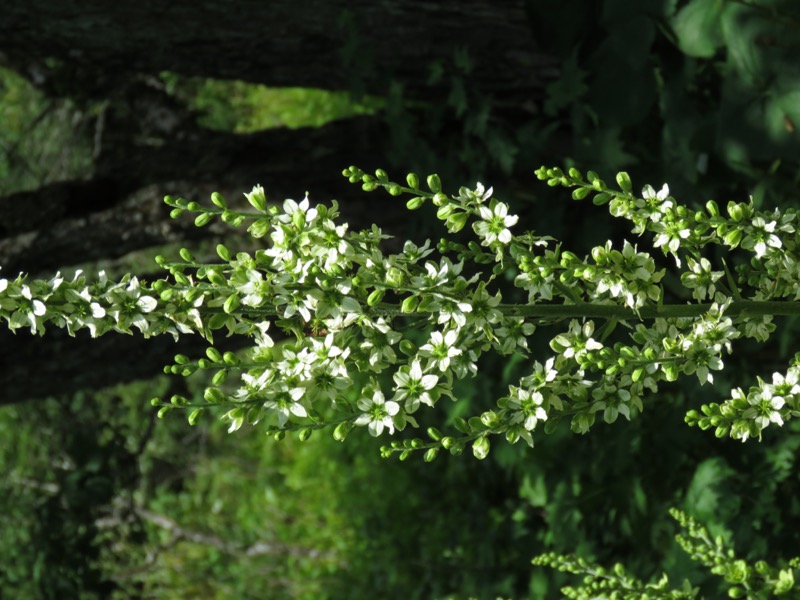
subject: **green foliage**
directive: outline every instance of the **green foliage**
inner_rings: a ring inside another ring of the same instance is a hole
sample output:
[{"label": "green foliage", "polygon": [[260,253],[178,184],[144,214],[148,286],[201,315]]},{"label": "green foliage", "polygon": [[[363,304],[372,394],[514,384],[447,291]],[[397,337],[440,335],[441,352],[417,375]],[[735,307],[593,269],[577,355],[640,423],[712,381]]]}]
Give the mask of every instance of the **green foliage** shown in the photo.
[{"label": "green foliage", "polygon": [[800,77],[794,57],[797,49],[796,27],[800,21],[796,3],[780,0],[746,1],[728,0],[652,1],[599,0],[595,2],[561,2],[557,6],[528,2],[532,28],[543,48],[562,58],[561,75],[547,87],[546,125],[561,124],[547,138],[568,135],[573,140],[570,158],[579,166],[590,166],[603,173],[634,165],[647,178],[665,180],[681,195],[690,189],[711,197],[742,189],[753,190],[756,203],[778,204],[791,195],[798,173],[797,102],[792,100],[800,87]]},{"label": "green foliage", "polygon": [[[734,566],[759,588],[757,561],[779,566],[766,575],[776,581],[800,543],[797,420],[785,422],[781,435],[764,435],[760,444],[733,444],[681,426],[681,415],[693,410],[691,422],[717,428],[725,415],[714,413],[715,396],[748,382],[758,383],[738,396],[740,402],[766,402],[770,417],[775,386],[786,385],[785,361],[794,351],[797,321],[787,317],[766,343],[737,339],[734,354],[724,356],[726,370],[713,371],[715,388],[699,388],[682,379],[661,387],[639,419],[596,427],[591,436],[575,437],[563,426],[537,438],[535,451],[494,442],[484,462],[453,460],[440,450],[436,462],[379,463],[371,438],[349,434],[344,445],[315,432],[303,443],[291,435],[281,445],[265,444],[257,429],[243,425],[238,436],[227,439],[205,416],[219,414],[207,406],[192,430],[207,445],[193,444],[180,424],[165,418],[155,432],[171,431],[175,439],[162,442],[161,460],[180,462],[182,491],[162,484],[150,498],[185,530],[233,542],[229,553],[185,539],[161,550],[170,537],[159,525],[147,525],[147,543],[128,546],[127,568],[141,566],[150,549],[164,552],[165,569],[146,571],[132,584],[164,596],[245,597],[257,590],[313,597],[325,588],[334,597],[365,597],[390,588],[400,597],[554,597],[564,580],[540,568],[527,575],[519,557],[544,552],[581,556],[596,574],[599,564],[625,563],[624,577],[642,587],[663,569],[673,583],[689,580],[703,598],[721,598],[730,585],[693,564],[673,543],[666,506],[679,506],[702,521],[729,546],[734,539],[747,567]],[[536,38],[545,52],[563,58],[560,76],[549,85],[542,116],[523,111],[515,122],[499,121],[494,102],[470,86],[468,54],[429,68],[431,86],[447,88],[445,102],[411,100],[399,82],[389,86],[384,108],[393,147],[375,152],[425,172],[465,172],[486,180],[486,170],[505,171],[550,160],[555,147],[570,165],[595,167],[603,176],[632,164],[643,179],[668,182],[690,211],[719,216],[691,199],[753,197],[753,203],[718,209],[725,219],[792,201],[797,185],[795,6],[789,2],[567,0],[557,3],[529,3]],[[450,436],[458,420],[498,410],[494,400],[528,373],[521,353],[479,358],[480,378],[453,382],[454,402],[442,402],[430,410],[429,444]],[[212,83],[186,92],[211,126],[244,132],[270,125],[313,123],[303,109],[275,107],[276,99],[242,84]],[[526,219],[521,200],[532,201],[538,230],[561,236],[578,257],[598,275],[590,249],[600,243],[599,257],[613,274],[621,244],[619,234],[583,204],[584,224],[565,203],[552,202],[545,192],[504,194]],[[753,287],[740,277],[759,241],[748,250],[738,247],[732,255],[707,248],[700,256],[683,256],[683,282],[668,268],[662,281],[667,301],[686,302],[689,294],[727,292],[730,298]],[[46,568],[32,578],[33,549],[43,538],[28,532],[42,513],[23,509],[42,498],[23,486],[4,509],[12,524],[0,539],[11,541],[0,562],[14,566],[17,586],[48,574]],[[301,583],[283,569],[267,571],[272,563],[236,554],[258,540],[261,514],[292,514],[271,529],[281,539],[304,548],[336,548],[337,566],[302,558],[291,563]],[[347,35],[341,57],[355,69],[353,91],[378,72],[357,38]],[[228,240],[220,254],[192,249],[195,264],[237,260],[235,248],[256,257],[260,237],[247,247]],[[512,286],[516,274],[509,269],[492,280],[508,302],[524,302],[524,291]],[[626,333],[624,320],[610,320],[593,332],[608,346]],[[424,177],[408,187],[411,210],[431,203]],[[550,353],[547,343],[556,333],[539,328],[546,335],[528,337],[531,355]],[[371,291],[362,298],[364,308],[399,301],[392,293]],[[471,231],[457,210],[443,221],[466,237]],[[406,320],[418,315],[419,299],[402,303]],[[352,114],[327,105],[322,99],[314,114]],[[169,391],[197,405],[203,392]],[[322,530],[329,525],[341,533],[340,547]],[[402,331],[418,349],[428,339]],[[783,382],[756,376],[783,370]],[[125,571],[108,558],[104,573]],[[654,256],[654,272],[672,266]],[[241,300],[227,305],[230,315],[242,310]],[[2,432],[7,441],[20,428],[14,424]],[[611,421],[615,413],[607,407],[596,413]],[[405,431],[394,433],[399,443],[411,443]],[[378,383],[385,390],[393,385],[391,374]],[[235,391],[235,371],[223,388]],[[301,535],[290,529],[288,521],[300,522]],[[198,366],[194,378],[215,372]],[[294,483],[272,476],[277,469]],[[479,520],[486,526],[463,533]],[[620,199],[600,196],[598,204]],[[181,373],[187,363],[169,367]],[[334,428],[344,438],[349,428]]]},{"label": "green foliage", "polygon": [[92,114],[98,107],[90,108],[87,115],[70,101],[48,100],[20,76],[4,68],[0,68],[0,173],[0,195],[6,195],[17,191],[28,190],[55,181],[66,180],[84,176],[91,171],[91,151],[82,136],[81,131],[91,119]]},{"label": "green foliage", "polygon": [[[726,547],[721,537],[712,537],[706,528],[682,511],[673,508],[670,513],[684,531],[676,537],[680,546],[692,559],[707,568],[711,573],[724,579],[728,597],[759,600],[781,595],[791,598],[800,597],[795,587],[795,570],[800,569],[800,558],[788,560],[789,566],[782,569],[772,567],[764,561],[758,561],[752,567],[745,561],[737,558],[733,550]],[[661,574],[657,582],[647,583],[629,575],[622,564],[618,563],[610,570],[580,558],[549,553],[535,558],[533,564],[539,566],[548,566],[560,571],[583,576],[583,585],[566,587],[561,590],[565,597],[583,600],[600,597],[615,600],[641,600],[661,598],[678,600],[697,598],[700,590],[685,580],[680,589],[671,589],[668,574]]]},{"label": "green foliage", "polygon": [[245,133],[276,127],[319,127],[330,121],[374,112],[381,107],[382,102],[374,98],[366,98],[354,103],[349,93],[303,88],[285,88],[277,89],[240,81],[229,81],[183,77],[170,73],[163,73],[162,77],[170,93],[182,99],[200,114],[199,123],[207,128]]},{"label": "green foliage", "polygon": [[[288,200],[281,209],[267,203],[260,185],[245,195],[255,212],[231,209],[224,198],[214,194],[211,207],[168,197],[176,215],[193,211],[200,226],[217,217],[237,227],[247,224],[254,238],[270,237],[273,245],[252,255],[216,246],[221,261],[198,262],[193,252],[182,248],[178,261],[157,260],[173,277],[148,284],[126,274],[118,284],[102,277],[93,284],[78,272],[71,282],[58,277],[45,281],[3,280],[0,305],[8,325],[42,331],[47,323],[99,333],[137,329],[144,335],[198,331],[212,342],[216,329],[254,336],[255,348],[240,355],[210,347],[202,359],[178,355],[166,372],[185,376],[206,373],[198,393],[174,393],[158,414],[191,407],[190,422],[196,425],[201,412],[222,413],[231,431],[267,420],[267,432],[280,440],[292,430],[303,443],[324,426],[334,427],[334,440],[344,440],[355,426],[366,426],[372,435],[399,434],[382,452],[405,458],[418,451],[429,461],[444,450],[456,455],[469,448],[478,459],[488,458],[492,435],[532,443],[532,433],[556,433],[562,416],[571,417],[571,430],[584,433],[600,412],[608,424],[643,411],[643,390],[684,373],[709,382],[732,338],[749,337],[764,342],[772,329],[762,317],[795,312],[792,303],[779,300],[797,292],[789,274],[770,265],[795,261],[794,212],[759,213],[752,205],[730,203],[725,216],[713,201],[702,211],[690,211],[676,203],[665,188],[658,192],[648,186],[636,197],[629,175],[619,173],[613,190],[595,174],[541,168],[536,174],[550,185],[573,187],[573,197],[608,205],[612,214],[632,221],[635,232],[652,234],[655,246],[687,267],[681,278],[693,303],[668,305],[654,258],[626,243],[621,251],[606,243],[581,259],[544,237],[511,234],[517,219],[482,186],[447,197],[437,176],[407,175],[405,185],[391,181],[383,170],[372,176],[352,167],[344,174],[368,191],[383,187],[392,195],[409,194],[411,210],[430,201],[452,235],[470,228],[480,243],[443,240],[437,250],[461,259],[418,262],[430,254],[429,245],[406,244],[402,255],[383,256],[378,244],[384,238],[377,228],[347,236],[332,207]],[[455,403],[443,416],[437,404],[441,397],[457,398],[465,389],[458,383],[476,372],[478,357],[487,350],[520,358],[529,350],[535,326],[558,325],[565,316],[604,319],[608,325],[595,333],[594,320],[574,321],[548,344],[555,355],[518,379],[508,370],[509,394],[496,402]],[[168,562],[179,575],[187,563],[210,566],[253,548],[253,538],[222,535],[225,525],[211,527],[204,508],[201,521],[150,517],[157,528],[213,548],[210,556],[188,544]],[[737,413],[719,408],[734,424],[723,430],[743,440],[796,415],[793,369],[785,377],[761,386]],[[723,490],[734,472],[718,459],[701,464],[686,487],[686,499],[702,512],[720,511]],[[714,271],[700,253],[709,244],[743,249],[754,256],[732,271]],[[565,492],[549,491],[541,472],[523,470],[521,491],[534,506]],[[529,296],[525,304],[500,305],[500,295],[489,295],[487,285],[509,279]],[[616,324],[656,319],[652,329],[638,323],[631,339],[642,347],[610,342]],[[634,512],[644,513],[648,503],[640,478],[628,482]],[[407,426],[417,427],[425,406],[428,441],[400,434]],[[483,279],[460,275],[465,261],[488,266]],[[623,586],[647,588],[638,577],[617,570]],[[297,569],[330,573],[331,564],[314,560]],[[168,495],[158,514],[187,510]],[[272,340],[266,319],[271,318],[288,338]],[[170,588],[187,589],[191,577],[169,579]],[[776,571],[763,580],[786,586],[787,576]],[[391,381],[376,374],[390,364]],[[500,454],[499,460],[515,464],[514,455]],[[407,319],[411,326],[395,328],[394,321]],[[476,336],[460,337],[477,323]],[[244,572],[256,567],[239,559]],[[352,552],[353,544],[342,538],[343,547]]]}]

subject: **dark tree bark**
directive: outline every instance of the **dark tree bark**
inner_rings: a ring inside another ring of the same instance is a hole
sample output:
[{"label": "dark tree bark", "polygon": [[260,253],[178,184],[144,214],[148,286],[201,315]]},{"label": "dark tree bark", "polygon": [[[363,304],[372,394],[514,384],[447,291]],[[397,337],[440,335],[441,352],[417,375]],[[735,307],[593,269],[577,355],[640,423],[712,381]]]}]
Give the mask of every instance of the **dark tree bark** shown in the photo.
[{"label": "dark tree bark", "polygon": [[[0,330],[0,406],[35,399],[73,394],[78,391],[94,390],[139,379],[148,379],[162,372],[164,365],[172,364],[174,356],[179,353],[198,357],[203,356],[207,343],[198,336],[182,336],[177,343],[169,336],[146,339],[140,337],[110,334],[92,340],[84,330],[75,337],[69,337],[64,330],[49,329],[44,337],[31,335],[27,330],[14,333]],[[215,347],[230,349],[242,348],[246,343],[245,338],[221,338],[215,340]]]},{"label": "dark tree bark", "polygon": [[[211,131],[197,127],[182,128],[182,136],[162,146],[142,147],[125,138],[116,141],[111,152],[96,164],[96,176],[87,181],[62,182],[0,198],[0,262],[6,274],[22,270],[35,274],[74,264],[116,257],[145,247],[218,234],[227,227],[195,228],[190,219],[171,220],[162,198],[166,195],[185,196],[207,203],[210,192],[219,191],[233,203],[247,203],[241,194],[260,181],[273,199],[299,198],[308,190],[317,201],[341,200],[348,218],[357,226],[366,226],[372,212],[360,210],[369,199],[340,175],[343,168],[351,164],[368,166],[374,161],[370,140],[381,140],[383,127],[379,118],[361,117],[335,122],[320,128],[274,129],[247,135]],[[383,213],[384,223],[403,206],[382,198],[390,208]]]},{"label": "dark tree bark", "polygon": [[[92,179],[58,183],[0,199],[0,275],[7,277],[21,270],[37,275],[73,264],[118,257],[132,250],[217,233],[214,229],[197,229],[188,221],[171,221],[161,199],[166,193],[202,199],[219,190],[231,201],[259,181],[273,199],[298,198],[308,189],[316,200],[340,199],[345,219],[357,228],[376,222],[392,230],[403,207],[385,195],[365,195],[341,178],[340,171],[351,163],[367,168],[388,165],[375,157],[386,156],[387,127],[383,117],[357,117],[315,129],[275,129],[247,135],[211,131],[198,126],[194,115],[165,93],[155,76],[165,69],[185,75],[243,80],[275,86],[295,86],[362,91],[382,95],[393,81],[402,84],[406,97],[441,103],[451,86],[447,73],[456,72],[456,55],[467,53],[469,87],[493,98],[493,118],[512,118],[529,110],[554,72],[552,60],[538,52],[530,36],[521,2],[482,0],[448,3],[421,1],[378,3],[360,0],[345,6],[324,0],[303,4],[284,2],[216,2],[181,0],[167,3],[30,0],[8,0],[0,20],[0,64],[10,65],[52,97],[107,101],[103,112],[93,123],[95,162]],[[202,350],[202,340],[188,338],[176,346],[168,337],[145,340],[110,335],[97,341],[50,331],[46,339],[0,333],[1,403],[101,387],[157,373],[177,351],[193,355]],[[436,62],[445,68],[441,86],[428,86],[429,68]]]},{"label": "dark tree bark", "polygon": [[165,70],[204,77],[244,80],[279,87],[310,87],[347,90],[362,84],[366,93],[385,94],[389,80],[401,81],[410,96],[430,98],[431,90],[426,84],[429,67],[437,62],[451,66],[456,53],[467,50],[471,66],[470,79],[482,92],[494,95],[498,101],[517,104],[537,95],[554,63],[535,48],[521,1],[467,0],[456,2],[431,2],[423,0],[384,2],[357,0],[345,3],[319,0],[308,2],[217,2],[205,0],[176,0],[171,2],[46,0],[9,0],[3,3],[3,17],[0,21],[0,50],[12,64],[28,72],[30,79],[49,79],[43,58],[60,58],[70,67],[61,83],[66,85],[76,81],[85,93],[105,97],[120,73],[133,72],[156,74]]}]

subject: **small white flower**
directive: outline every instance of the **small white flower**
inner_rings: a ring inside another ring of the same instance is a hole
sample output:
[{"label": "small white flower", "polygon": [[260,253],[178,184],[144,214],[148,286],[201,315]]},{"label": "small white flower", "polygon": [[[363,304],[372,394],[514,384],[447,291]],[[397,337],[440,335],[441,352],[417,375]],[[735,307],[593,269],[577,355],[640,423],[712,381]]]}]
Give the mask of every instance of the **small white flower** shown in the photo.
[{"label": "small white flower", "polygon": [[289,391],[285,391],[264,402],[263,407],[277,415],[278,426],[283,427],[288,421],[291,415],[300,418],[304,418],[308,416],[306,409],[299,401],[304,394],[304,390],[300,388],[295,388]]},{"label": "small white flower", "polygon": [[242,304],[253,307],[259,307],[270,296],[270,289],[269,282],[265,281],[262,273],[258,269],[251,268],[246,271],[246,275],[247,279],[246,283],[236,286],[237,291],[243,294]]},{"label": "small white flower", "polygon": [[420,356],[430,357],[432,363],[436,365],[441,371],[446,371],[450,364],[450,360],[463,352],[454,346],[458,335],[457,331],[451,329],[445,334],[435,330],[431,335],[430,341],[419,349]]},{"label": "small white flower", "polygon": [[483,238],[482,245],[489,245],[496,241],[502,244],[508,244],[512,238],[511,232],[508,228],[516,224],[518,220],[518,216],[514,215],[508,215],[508,207],[505,203],[497,202],[492,210],[488,207],[484,205],[478,207],[478,214],[482,220],[474,224],[473,228],[476,234]]},{"label": "small white flower", "polygon": [[743,416],[745,418],[753,419],[761,430],[765,429],[770,423],[774,423],[780,426],[784,425],[780,409],[784,407],[785,401],[783,397],[773,395],[774,388],[770,384],[765,384],[761,390],[748,396],[748,401],[750,408],[744,411]]},{"label": "small white flower", "polygon": [[362,398],[358,401],[357,406],[362,413],[356,420],[355,424],[359,426],[367,425],[370,435],[376,437],[382,434],[384,428],[388,429],[390,434],[394,433],[394,423],[393,418],[399,411],[399,404],[393,401],[386,401],[383,394],[380,390],[376,390],[373,394],[371,398]]},{"label": "small white flower", "polygon": [[544,399],[542,394],[538,391],[529,390],[510,386],[510,398],[509,405],[515,412],[511,419],[511,423],[521,423],[527,431],[533,431],[539,421],[543,421],[547,419],[547,414],[542,405]]},{"label": "small white flower", "polygon": [[429,392],[438,385],[439,377],[431,374],[423,375],[419,360],[414,360],[410,367],[406,366],[401,368],[393,377],[396,384],[396,393],[393,400],[401,401],[405,400],[405,409],[407,413],[413,413],[418,409],[420,404],[425,404],[429,406],[433,406],[433,400]]}]

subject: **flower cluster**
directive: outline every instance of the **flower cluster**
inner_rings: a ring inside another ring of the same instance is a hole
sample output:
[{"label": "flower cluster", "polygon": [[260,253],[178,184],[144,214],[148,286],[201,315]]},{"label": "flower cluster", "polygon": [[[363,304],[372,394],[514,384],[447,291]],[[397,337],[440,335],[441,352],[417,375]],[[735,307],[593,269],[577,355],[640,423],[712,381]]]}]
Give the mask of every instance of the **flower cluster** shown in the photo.
[{"label": "flower cluster", "polygon": [[[437,175],[427,176],[425,190],[414,173],[398,184],[380,169],[372,176],[352,166],[343,174],[366,191],[385,189],[391,196],[410,195],[407,205],[413,211],[430,201],[452,237],[435,244],[406,241],[400,253],[384,252],[385,234],[377,227],[355,232],[339,221],[337,203],[313,205],[308,197],[272,205],[259,185],[244,196],[252,209],[234,209],[218,194],[212,195],[210,207],[168,196],[173,218],[192,212],[199,227],[217,218],[266,242],[261,250],[235,253],[219,244],[215,260],[200,262],[184,248],[178,260],[156,259],[169,275],[150,284],[130,275],[115,283],[102,276],[91,282],[82,274],[45,280],[0,279],[0,316],[12,330],[24,327],[41,334],[51,325],[73,332],[86,327],[93,337],[112,331],[153,335],[201,334],[210,344],[202,358],[179,356],[167,371],[184,376],[206,370],[210,379],[200,403],[176,396],[161,405],[161,412],[191,406],[190,422],[206,409],[220,406],[231,431],[259,422],[278,438],[293,430],[304,440],[313,430],[331,426],[337,440],[362,425],[374,437],[423,426],[427,411],[443,398],[452,398],[454,381],[477,376],[483,352],[528,355],[530,338],[540,328],[554,329],[548,357],[530,360],[528,370],[492,410],[454,421],[452,436],[428,425],[426,439],[393,440],[382,452],[403,457],[421,449],[430,461],[443,449],[457,455],[469,446],[479,459],[488,454],[492,435],[533,445],[535,435],[568,419],[573,432],[586,433],[600,414],[605,422],[637,416],[661,382],[694,375],[701,384],[712,382],[737,338],[767,339],[774,328],[773,315],[800,313],[791,301],[800,297],[800,258],[794,211],[757,212],[751,204],[730,203],[724,216],[714,201],[695,212],[673,200],[666,185],[658,192],[648,185],[637,198],[627,174],[617,176],[618,190],[612,190],[595,174],[541,168],[536,174],[550,185],[571,187],[577,201],[594,194],[594,203],[633,223],[633,232],[675,259],[680,279],[693,301],[665,305],[664,271],[640,244],[606,242],[581,258],[551,238],[513,231],[519,219],[481,183],[446,196]],[[798,416],[798,364],[784,376],[775,375],[771,384],[760,382],[746,394],[737,387],[722,405],[711,404],[686,416],[689,422],[741,440],[759,436],[765,427]],[[716,266],[702,251],[710,244],[749,251],[753,258],[730,269],[724,261]],[[222,353],[213,346],[216,331],[250,337],[251,348],[243,354]],[[527,303],[504,304],[496,276],[506,271]]]}]

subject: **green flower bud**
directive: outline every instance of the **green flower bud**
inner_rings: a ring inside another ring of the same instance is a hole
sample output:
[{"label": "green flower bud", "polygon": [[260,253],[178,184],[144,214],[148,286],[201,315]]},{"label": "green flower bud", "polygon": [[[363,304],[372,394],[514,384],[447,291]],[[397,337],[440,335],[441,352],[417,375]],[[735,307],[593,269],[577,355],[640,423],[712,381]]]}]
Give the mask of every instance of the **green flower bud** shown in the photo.
[{"label": "green flower bud", "polygon": [[470,433],[471,430],[467,421],[462,417],[456,417],[453,422],[454,427],[461,433]]},{"label": "green flower bud", "polygon": [[221,194],[217,192],[213,192],[211,196],[211,200],[214,205],[222,209],[228,208],[226,202]]},{"label": "green flower bud", "polygon": [[473,454],[477,459],[482,460],[488,456],[490,448],[490,443],[488,437],[484,436],[477,438],[473,443],[472,448]]},{"label": "green flower bud", "polygon": [[441,206],[447,202],[448,198],[445,194],[440,192],[441,193],[436,193],[433,197],[433,202],[436,207]]},{"label": "green flower bud", "polygon": [[403,339],[400,343],[399,348],[402,353],[407,356],[412,356],[416,354],[417,349],[414,343],[409,340]]},{"label": "green flower bud", "polygon": [[385,280],[389,285],[397,287],[402,285],[404,279],[403,272],[399,268],[395,267],[391,267],[387,270]]},{"label": "green flower bud", "polygon": [[418,176],[414,173],[409,173],[406,178],[407,183],[409,187],[415,190],[419,189],[419,181]]},{"label": "green flower bud", "polygon": [[255,185],[250,193],[245,193],[245,196],[250,204],[258,211],[263,211],[266,209],[267,205],[266,197],[264,189],[261,185]]},{"label": "green flower bud", "polygon": [[447,218],[446,223],[447,228],[450,233],[456,233],[464,228],[468,220],[469,216],[467,213],[456,213],[451,215]]},{"label": "green flower bud", "polygon": [[733,248],[737,247],[741,243],[743,236],[742,230],[737,229],[733,229],[726,233],[723,238],[724,244]]},{"label": "green flower bud", "polygon": [[216,386],[222,385],[226,381],[228,373],[227,369],[222,369],[215,374],[212,379],[211,383]]},{"label": "green flower bud", "polygon": [[194,426],[204,410],[201,408],[195,408],[190,414],[188,418],[188,422],[190,426]]},{"label": "green flower bud", "polygon": [[415,197],[407,201],[406,205],[408,210],[417,210],[423,205],[425,201],[425,197]]},{"label": "green flower bud", "polygon": [[383,298],[385,294],[385,290],[381,289],[374,289],[369,295],[366,303],[370,306],[374,306],[378,304]]},{"label": "green flower bud", "polygon": [[442,433],[436,428],[434,427],[430,427],[427,429],[427,433],[430,438],[435,441],[440,441],[443,437]]},{"label": "green flower bud", "polygon": [[415,311],[419,303],[419,298],[416,296],[409,296],[402,301],[401,308],[401,312],[406,313],[411,313]]},{"label": "green flower bud", "polygon": [[338,424],[335,429],[333,433],[333,437],[336,441],[343,442],[353,427],[353,423],[350,421],[345,421]]},{"label": "green flower bud", "polygon": [[212,330],[216,330],[220,329],[225,326],[230,318],[227,314],[223,313],[219,313],[212,315],[208,322],[208,327]]},{"label": "green flower bud", "polygon": [[238,294],[233,294],[227,298],[223,306],[223,309],[226,314],[230,314],[234,313],[240,304],[240,300]]},{"label": "green flower bud", "polygon": [[626,172],[619,172],[616,177],[616,181],[621,190],[628,194],[632,193],[632,184],[631,180],[629,176]]},{"label": "green flower bud", "polygon": [[732,220],[737,222],[741,222],[744,216],[743,206],[734,202],[728,202],[727,210]]},{"label": "green flower bud", "polygon": [[481,422],[488,428],[493,428],[499,423],[499,419],[494,411],[487,411],[482,414],[480,418]]},{"label": "green flower bud", "polygon": [[573,200],[583,200],[588,196],[591,191],[591,189],[587,187],[580,187],[573,190],[572,195]]},{"label": "green flower bud", "polygon": [[222,244],[217,244],[216,251],[218,255],[222,260],[229,261],[231,260],[231,254],[227,247]]},{"label": "green flower bud", "polygon": [[195,218],[194,223],[196,227],[202,227],[209,223],[212,219],[212,215],[208,213],[202,213]]},{"label": "green flower bud", "polygon": [[437,456],[439,452],[439,448],[431,448],[426,451],[426,452],[424,456],[424,461],[427,462],[432,462]]},{"label": "green flower bud", "polygon": [[225,402],[225,396],[219,388],[215,387],[207,387],[204,392],[204,399],[208,402],[213,404],[217,404]]},{"label": "green flower bud", "polygon": [[440,179],[437,174],[432,174],[427,177],[427,184],[430,190],[435,194],[441,192],[442,187]]}]

